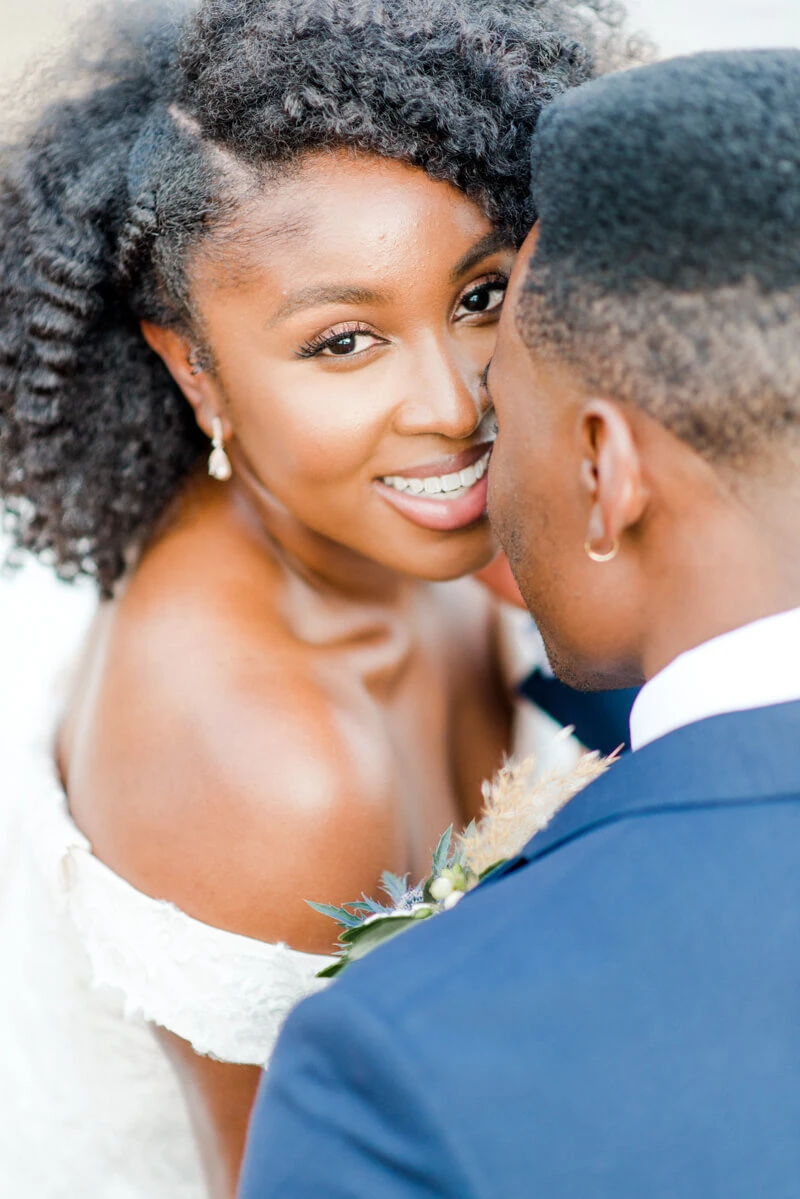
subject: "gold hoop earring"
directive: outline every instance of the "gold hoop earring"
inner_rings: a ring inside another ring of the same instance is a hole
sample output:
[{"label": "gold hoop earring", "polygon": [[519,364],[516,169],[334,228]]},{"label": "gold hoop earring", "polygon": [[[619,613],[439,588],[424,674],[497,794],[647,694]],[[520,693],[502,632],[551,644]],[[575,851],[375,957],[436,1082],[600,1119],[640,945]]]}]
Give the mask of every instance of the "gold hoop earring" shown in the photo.
[{"label": "gold hoop earring", "polygon": [[601,553],[593,549],[588,539],[584,544],[584,548],[587,555],[594,563],[606,563],[611,561],[617,556],[619,549],[619,542],[617,538],[614,538],[611,549],[605,553]]},{"label": "gold hoop earring", "polygon": [[223,425],[219,417],[214,417],[211,422],[212,430],[212,449],[208,461],[208,472],[209,476],[220,482],[230,480],[232,473],[232,467],[224,445]]}]

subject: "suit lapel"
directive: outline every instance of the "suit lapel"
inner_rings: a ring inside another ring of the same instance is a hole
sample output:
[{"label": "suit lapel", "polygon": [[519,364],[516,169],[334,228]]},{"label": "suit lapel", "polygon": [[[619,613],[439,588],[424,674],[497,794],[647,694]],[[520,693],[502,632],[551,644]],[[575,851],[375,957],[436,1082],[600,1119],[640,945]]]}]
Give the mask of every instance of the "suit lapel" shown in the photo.
[{"label": "suit lapel", "polygon": [[619,760],[608,772],[575,797],[525,848],[519,856],[490,876],[492,880],[598,826],[620,819],[673,809],[737,804],[775,797],[800,795],[800,701],[761,709],[718,716],[682,728]]}]

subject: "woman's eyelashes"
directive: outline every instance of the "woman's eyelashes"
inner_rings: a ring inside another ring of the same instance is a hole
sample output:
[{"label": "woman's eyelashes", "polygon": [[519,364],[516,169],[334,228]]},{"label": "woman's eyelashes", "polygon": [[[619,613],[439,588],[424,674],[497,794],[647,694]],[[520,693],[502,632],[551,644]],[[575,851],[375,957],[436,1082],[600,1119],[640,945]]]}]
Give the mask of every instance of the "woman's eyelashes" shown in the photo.
[{"label": "woman's eyelashes", "polygon": [[386,344],[386,339],[382,338],[366,325],[354,323],[326,330],[302,344],[297,351],[297,356],[301,358],[327,357],[336,358],[352,357],[361,354],[377,345]]}]

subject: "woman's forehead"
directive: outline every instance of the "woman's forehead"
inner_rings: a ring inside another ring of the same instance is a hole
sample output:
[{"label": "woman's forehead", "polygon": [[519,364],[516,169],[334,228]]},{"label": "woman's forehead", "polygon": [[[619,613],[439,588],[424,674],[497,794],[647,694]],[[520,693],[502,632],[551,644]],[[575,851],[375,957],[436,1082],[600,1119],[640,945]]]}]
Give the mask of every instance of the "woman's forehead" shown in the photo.
[{"label": "woman's forehead", "polygon": [[[195,285],[224,290],[269,286],[280,292],[307,288],[346,278],[374,281],[385,277],[410,278],[421,272],[451,272],[473,247],[486,241],[486,255],[492,252],[493,225],[480,207],[449,183],[430,179],[421,169],[399,162],[343,151],[313,155],[279,180],[272,180],[247,197],[228,226],[210,238],[199,251],[193,272]],[[498,246],[508,240],[497,234]]]}]

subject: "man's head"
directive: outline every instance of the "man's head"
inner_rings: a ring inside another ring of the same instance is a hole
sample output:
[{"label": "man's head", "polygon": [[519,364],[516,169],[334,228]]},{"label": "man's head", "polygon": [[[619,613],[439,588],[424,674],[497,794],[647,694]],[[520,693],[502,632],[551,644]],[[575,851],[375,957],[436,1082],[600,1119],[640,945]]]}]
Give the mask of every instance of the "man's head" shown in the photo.
[{"label": "man's head", "polygon": [[489,380],[500,428],[490,473],[490,510],[524,593],[542,631],[556,669],[567,681],[586,686],[622,685],[647,677],[683,648],[777,608],[798,605],[796,554],[780,566],[800,495],[800,51],[701,54],[602,79],[555,102],[542,117],[533,145],[534,198],[540,218],[516,266]]}]

